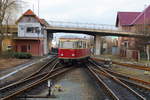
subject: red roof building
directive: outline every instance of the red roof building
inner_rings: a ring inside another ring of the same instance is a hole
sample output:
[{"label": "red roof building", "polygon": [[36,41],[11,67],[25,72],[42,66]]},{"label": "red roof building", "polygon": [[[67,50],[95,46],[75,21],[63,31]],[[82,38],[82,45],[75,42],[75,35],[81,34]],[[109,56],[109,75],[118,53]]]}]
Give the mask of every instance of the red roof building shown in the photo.
[{"label": "red roof building", "polygon": [[15,48],[16,52],[26,52],[30,53],[34,56],[42,56],[48,54],[49,48],[49,43],[51,38],[47,37],[51,35],[46,35],[48,34],[45,28],[45,27],[49,25],[44,19],[41,19],[37,16],[36,15],[33,11],[29,9],[30,10],[28,10],[23,14],[22,15],[16,22],[18,25],[18,36],[14,39],[15,43]]},{"label": "red roof building", "polygon": [[[133,32],[140,34],[142,34],[146,32],[150,31],[149,28],[150,30],[150,6],[149,6],[141,12],[118,12],[117,14],[116,23],[116,27],[118,27],[118,29],[122,31]],[[121,37],[119,39],[119,45],[120,49],[124,49],[123,51],[126,56],[128,54],[127,51],[136,50],[136,52],[139,52],[139,50],[144,50],[144,45],[142,45],[142,48],[139,44],[143,44],[138,42],[143,42],[135,38]],[[137,44],[138,43],[138,46]]]}]

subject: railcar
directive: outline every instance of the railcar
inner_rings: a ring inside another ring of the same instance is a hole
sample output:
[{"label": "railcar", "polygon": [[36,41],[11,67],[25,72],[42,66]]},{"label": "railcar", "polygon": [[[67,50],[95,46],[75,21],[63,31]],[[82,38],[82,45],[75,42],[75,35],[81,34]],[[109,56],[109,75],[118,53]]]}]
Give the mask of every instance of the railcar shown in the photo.
[{"label": "railcar", "polygon": [[72,61],[70,62],[77,61],[78,61],[86,59],[90,57],[90,41],[87,39],[76,37],[61,37],[59,40],[58,56],[58,58],[59,58],[61,62]]}]

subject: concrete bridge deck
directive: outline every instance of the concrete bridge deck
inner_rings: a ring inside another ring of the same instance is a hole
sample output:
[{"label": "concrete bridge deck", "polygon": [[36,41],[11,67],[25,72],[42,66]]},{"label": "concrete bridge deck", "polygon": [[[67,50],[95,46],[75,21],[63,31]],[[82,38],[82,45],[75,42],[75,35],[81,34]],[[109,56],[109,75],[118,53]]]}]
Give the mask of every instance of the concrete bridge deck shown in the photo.
[{"label": "concrete bridge deck", "polygon": [[115,36],[130,37],[146,37],[145,35],[129,32],[124,32],[116,30],[112,30],[100,29],[93,29],[83,28],[79,28],[65,27],[56,27],[50,26],[46,28],[48,31],[55,33],[59,32],[68,33],[80,33],[85,34],[92,35],[96,36],[94,35],[107,36]]}]

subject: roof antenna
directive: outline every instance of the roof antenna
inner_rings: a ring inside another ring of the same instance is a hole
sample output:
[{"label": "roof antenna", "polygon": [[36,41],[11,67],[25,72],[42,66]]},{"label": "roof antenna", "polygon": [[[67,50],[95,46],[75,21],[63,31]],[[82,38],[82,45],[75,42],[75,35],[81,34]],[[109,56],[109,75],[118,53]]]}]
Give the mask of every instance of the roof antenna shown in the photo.
[{"label": "roof antenna", "polygon": [[34,4],[32,5],[33,7],[33,13],[34,11]]}]

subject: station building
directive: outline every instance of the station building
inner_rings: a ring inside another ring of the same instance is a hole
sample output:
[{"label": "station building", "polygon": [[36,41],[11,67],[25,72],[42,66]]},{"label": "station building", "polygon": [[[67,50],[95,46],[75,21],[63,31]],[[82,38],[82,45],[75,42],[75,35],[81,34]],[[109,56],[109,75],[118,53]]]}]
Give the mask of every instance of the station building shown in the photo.
[{"label": "station building", "polygon": [[51,48],[51,43],[53,36],[53,34],[47,32],[46,27],[50,25],[44,19],[40,19],[33,11],[29,9],[23,14],[22,15],[16,22],[17,26],[15,25],[9,25],[9,27],[5,26],[3,28],[3,32],[5,36],[5,38],[0,41],[1,43],[0,48],[0,52],[2,52],[6,51],[10,49],[12,49],[17,52],[26,52],[30,53],[34,56],[42,56],[48,54]]},{"label": "station building", "polygon": [[30,53],[34,56],[42,56],[48,54],[50,47],[49,42],[51,42],[52,38],[52,34],[50,35],[46,35],[48,34],[46,28],[48,25],[48,24],[44,19],[40,19],[39,17],[35,15],[33,11],[29,9],[29,10],[24,13],[16,22],[17,26],[18,26],[18,30],[17,37],[14,38],[14,44],[15,44],[14,48],[16,52],[26,52]]}]

